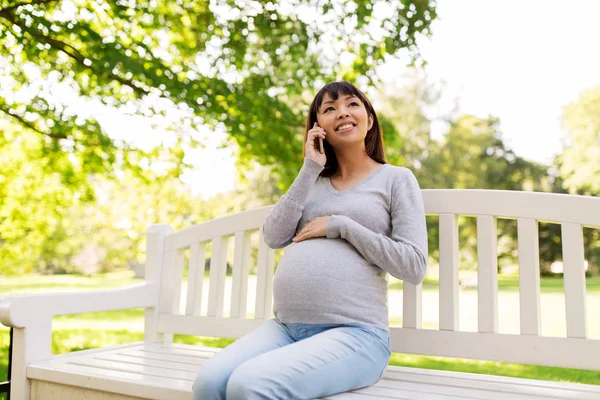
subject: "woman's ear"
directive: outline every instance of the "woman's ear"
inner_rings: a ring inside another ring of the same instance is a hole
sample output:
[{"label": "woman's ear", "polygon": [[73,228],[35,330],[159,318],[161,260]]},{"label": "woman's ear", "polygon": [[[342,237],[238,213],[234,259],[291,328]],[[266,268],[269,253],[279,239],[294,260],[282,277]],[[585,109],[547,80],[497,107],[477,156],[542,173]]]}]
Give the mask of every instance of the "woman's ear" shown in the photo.
[{"label": "woman's ear", "polygon": [[374,122],[374,118],[372,114],[369,114],[369,121],[368,132],[372,127]]}]

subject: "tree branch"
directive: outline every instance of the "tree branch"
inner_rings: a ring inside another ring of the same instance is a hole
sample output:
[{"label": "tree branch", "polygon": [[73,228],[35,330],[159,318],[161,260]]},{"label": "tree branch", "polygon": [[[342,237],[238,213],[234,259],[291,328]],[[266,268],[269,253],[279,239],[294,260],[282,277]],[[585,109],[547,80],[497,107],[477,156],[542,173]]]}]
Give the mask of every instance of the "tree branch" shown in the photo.
[{"label": "tree branch", "polygon": [[66,137],[59,138],[55,135],[44,132],[40,130],[32,123],[26,120],[21,116],[13,113],[3,107],[0,107],[0,111],[1,111],[17,120],[23,125],[32,130],[42,135],[53,137],[53,135],[55,139],[65,139]]},{"label": "tree branch", "polygon": [[[79,52],[80,51],[71,45],[46,35],[39,31],[30,29],[26,26],[20,25],[12,12],[8,11],[10,7],[0,11],[0,16],[17,26],[28,33],[35,38],[37,38],[48,44],[55,49],[63,52],[75,60],[81,65],[90,70],[97,75],[99,75],[97,71],[92,66],[93,64],[88,65],[84,62],[87,58]],[[120,77],[111,72],[110,77],[122,84],[131,88],[141,97],[150,94],[148,91],[136,85],[130,81]],[[52,1],[50,0],[39,0],[42,1]]]},{"label": "tree branch", "polygon": [[0,9],[0,13],[10,13],[18,8],[22,6],[44,4],[58,1],[60,0],[34,0],[29,2],[23,3],[19,3],[3,9]]},{"label": "tree branch", "polygon": [[82,143],[88,146],[102,146],[102,143],[98,141],[93,142],[89,141],[84,142],[73,139],[75,138],[70,138],[63,134],[58,134],[51,132],[45,132],[41,130],[34,124],[26,120],[22,116],[12,112],[10,110],[0,106],[0,111],[19,121],[19,123],[41,135],[46,136],[54,140],[71,140],[75,142]]}]

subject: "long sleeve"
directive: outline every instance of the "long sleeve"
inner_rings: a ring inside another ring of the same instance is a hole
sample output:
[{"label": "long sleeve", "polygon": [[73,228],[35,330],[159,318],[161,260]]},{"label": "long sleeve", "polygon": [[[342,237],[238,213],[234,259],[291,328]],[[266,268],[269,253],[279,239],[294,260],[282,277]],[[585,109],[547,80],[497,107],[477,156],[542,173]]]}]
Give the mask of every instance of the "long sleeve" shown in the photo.
[{"label": "long sleeve", "polygon": [[391,213],[392,231],[391,238],[374,232],[348,217],[340,215],[333,215],[326,228],[327,238],[343,238],[353,245],[365,259],[381,268],[393,276],[414,284],[419,284],[425,277],[428,251],[427,244],[427,233],[422,195],[417,180],[409,170],[405,170],[406,174],[400,186],[396,188],[391,198]]},{"label": "long sleeve", "polygon": [[302,216],[302,212],[311,189],[324,167],[310,158],[305,157],[303,165],[299,173],[285,195],[283,195],[268,215],[263,226],[262,230],[265,242],[270,248],[275,249],[282,248],[290,244],[296,232],[298,223]]}]

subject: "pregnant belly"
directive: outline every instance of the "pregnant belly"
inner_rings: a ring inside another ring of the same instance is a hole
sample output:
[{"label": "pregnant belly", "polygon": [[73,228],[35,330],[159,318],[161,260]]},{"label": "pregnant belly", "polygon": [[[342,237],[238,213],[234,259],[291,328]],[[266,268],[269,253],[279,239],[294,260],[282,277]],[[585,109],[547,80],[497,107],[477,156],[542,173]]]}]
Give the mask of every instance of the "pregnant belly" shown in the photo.
[{"label": "pregnant belly", "polygon": [[385,273],[378,267],[368,261],[349,243],[343,239],[316,238],[293,244],[287,247],[276,271],[275,279],[281,281],[289,279],[296,280],[300,279],[304,282],[296,282],[300,285],[306,284],[315,279],[326,276],[338,280],[352,282],[359,282],[368,286],[380,286],[381,279],[385,279]]}]

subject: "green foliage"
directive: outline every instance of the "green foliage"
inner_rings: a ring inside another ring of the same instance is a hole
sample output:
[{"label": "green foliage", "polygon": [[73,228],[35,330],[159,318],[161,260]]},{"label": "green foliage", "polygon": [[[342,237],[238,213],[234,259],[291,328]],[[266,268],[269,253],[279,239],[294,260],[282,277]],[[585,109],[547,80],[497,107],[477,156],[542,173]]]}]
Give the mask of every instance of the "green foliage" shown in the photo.
[{"label": "green foliage", "polygon": [[566,145],[562,154],[557,160],[561,177],[563,178],[565,187],[569,192],[590,195],[600,195],[600,85],[583,92],[577,101],[565,107],[563,111],[562,124],[567,133]]},{"label": "green foliage", "polygon": [[[237,143],[239,170],[250,169],[257,163],[272,168],[275,195],[292,182],[301,163],[301,134],[308,100],[323,82],[343,77],[363,76],[373,83],[373,69],[384,61],[385,56],[406,49],[416,62],[419,58],[415,43],[416,36],[429,34],[431,22],[436,18],[434,1],[322,2],[317,1],[279,2],[138,2],[134,5],[113,0],[55,1],[36,0],[30,1],[0,0],[0,165],[5,173],[0,178],[0,274],[40,271],[71,272],[80,268],[73,267],[71,259],[82,251],[97,252],[97,246],[107,246],[102,268],[107,270],[138,260],[147,223],[173,221],[177,228],[237,207],[232,199],[199,206],[178,183],[171,183],[189,166],[184,160],[185,150],[202,145],[195,129],[202,125],[226,129],[231,143]],[[86,107],[115,108],[129,114],[160,118],[175,110],[182,115],[168,126],[175,143],[146,150],[110,137]],[[105,220],[98,216],[97,209],[108,209],[102,199],[96,199],[98,185],[109,191],[113,206],[123,215],[109,210]],[[153,210],[169,209],[162,215],[141,215],[153,207],[147,193],[165,195]],[[121,221],[127,239],[111,241],[117,230],[107,225]],[[356,56],[352,65],[344,70],[338,62],[341,52]],[[381,18],[374,15],[375,8],[386,9]],[[165,166],[159,174],[153,166]],[[352,35],[345,30],[352,25]]]},{"label": "green foliage", "polygon": [[[455,116],[451,115],[445,117],[449,123],[449,130],[440,142],[430,139],[431,119],[426,114],[426,109],[435,105],[442,94],[422,77],[413,76],[410,83],[392,93],[382,94],[383,109],[401,138],[399,147],[386,147],[386,152],[396,157],[397,165],[404,165],[412,169],[423,189],[441,188],[551,191],[552,185],[547,168],[517,156],[505,146],[498,128],[499,121],[494,118],[481,119],[470,115]],[[461,250],[461,265],[470,268],[476,268],[476,219],[471,217],[459,217],[459,246]],[[516,263],[516,221],[498,219],[499,256],[499,267]],[[429,254],[434,261],[439,260],[439,221],[436,216],[427,217]],[[552,262],[560,257],[560,250],[552,246],[553,252],[543,254]]]},{"label": "green foliage", "polygon": [[[233,139],[239,144],[242,162],[255,160],[265,166],[283,162],[282,182],[292,182],[299,161],[297,134],[302,128],[305,109],[292,107],[293,99],[307,95],[323,82],[341,77],[362,76],[374,81],[373,70],[389,55],[406,48],[415,61],[419,59],[415,37],[429,34],[431,22],[436,18],[434,1],[348,2],[297,1],[293,3],[228,1],[215,4],[207,1],[185,2],[136,2],[135,7],[116,1],[88,0],[81,2],[34,1],[26,3],[4,0],[0,5],[0,42],[7,66],[3,78],[12,91],[26,89],[34,94],[21,102],[4,91],[0,96],[0,110],[23,128],[31,130],[46,138],[48,152],[69,152],[86,160],[85,167],[97,166],[108,172],[123,153],[91,117],[77,115],[51,96],[49,85],[36,86],[35,77],[67,86],[84,98],[93,98],[113,107],[127,107],[142,115],[164,114],[159,98],[190,112],[183,124],[192,127],[223,124]],[[355,56],[351,68],[343,73],[338,61],[342,51]],[[198,145],[194,136],[180,131],[182,144]],[[385,9],[382,18],[374,16],[375,8]],[[352,26],[352,33],[348,34],[345,26]],[[60,147],[66,141],[70,149]]]},{"label": "green foliage", "polygon": [[[595,86],[581,94],[578,100],[566,106],[563,111],[562,124],[567,133],[566,144],[562,154],[557,158],[556,162],[564,187],[568,192],[586,195],[600,196],[600,86]],[[584,234],[586,252],[585,257],[590,262],[588,273],[600,273],[600,230],[585,229]]]}]

